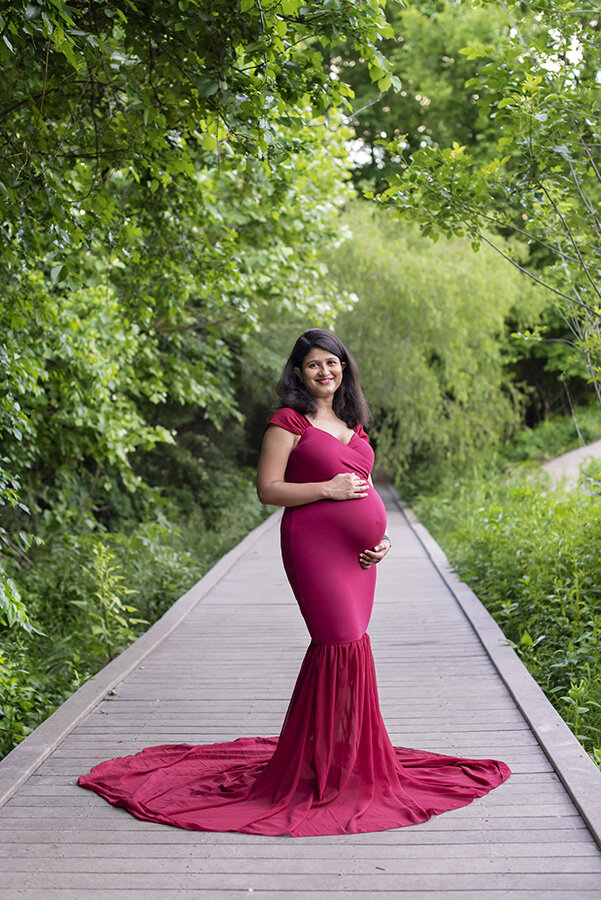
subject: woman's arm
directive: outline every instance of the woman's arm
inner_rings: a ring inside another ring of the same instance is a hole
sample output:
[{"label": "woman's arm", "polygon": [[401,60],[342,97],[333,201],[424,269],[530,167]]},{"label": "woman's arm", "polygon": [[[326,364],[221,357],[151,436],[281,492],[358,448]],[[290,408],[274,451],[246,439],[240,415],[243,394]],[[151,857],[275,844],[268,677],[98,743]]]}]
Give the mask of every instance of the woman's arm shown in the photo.
[{"label": "woman's arm", "polygon": [[257,493],[262,504],[280,506],[294,507],[324,499],[343,500],[352,499],[360,499],[367,496],[368,482],[353,473],[339,473],[332,480],[321,482],[301,483],[285,482],[284,477],[289,457],[296,444],[297,436],[278,426],[272,424],[265,432],[257,473]]}]

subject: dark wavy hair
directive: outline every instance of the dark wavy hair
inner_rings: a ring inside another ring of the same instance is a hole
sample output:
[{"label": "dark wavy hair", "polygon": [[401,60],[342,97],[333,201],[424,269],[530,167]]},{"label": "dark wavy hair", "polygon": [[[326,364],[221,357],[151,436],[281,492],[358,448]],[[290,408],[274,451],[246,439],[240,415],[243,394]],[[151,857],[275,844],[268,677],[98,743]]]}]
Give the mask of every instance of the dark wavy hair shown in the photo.
[{"label": "dark wavy hair", "polygon": [[333,409],[337,416],[346,423],[348,427],[353,428],[359,423],[366,427],[371,420],[371,414],[359,382],[358,366],[352,356],[337,336],[325,329],[310,329],[301,334],[297,340],[283,370],[277,389],[279,402],[277,408],[290,407],[303,414],[314,414],[317,410],[317,405],[294,371],[295,367],[300,369],[306,356],[311,349],[317,347],[335,355],[346,365],[343,371],[343,379],[334,396]]}]

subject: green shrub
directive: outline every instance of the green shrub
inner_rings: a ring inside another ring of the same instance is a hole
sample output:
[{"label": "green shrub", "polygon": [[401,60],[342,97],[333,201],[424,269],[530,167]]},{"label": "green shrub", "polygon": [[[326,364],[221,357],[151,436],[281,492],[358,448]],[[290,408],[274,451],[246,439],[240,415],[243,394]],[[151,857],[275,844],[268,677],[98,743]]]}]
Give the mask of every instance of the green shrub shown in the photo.
[{"label": "green shrub", "polygon": [[348,205],[342,222],[352,230],[353,238],[326,256],[328,268],[341,287],[359,295],[353,308],[338,314],[335,331],[348,346],[359,364],[362,384],[374,415],[370,435],[376,445],[378,462],[397,483],[407,498],[415,491],[430,492],[451,471],[463,471],[518,427],[524,398],[512,375],[510,365],[517,352],[508,333],[507,320],[536,322],[538,301],[524,278],[488,250],[475,255],[466,241],[455,239],[434,244],[424,241],[419,229],[361,201]]},{"label": "green shrub", "polygon": [[555,487],[547,475],[517,470],[453,483],[436,497],[422,498],[416,506],[418,516],[443,545],[453,566],[484,603],[545,693],[591,755],[600,762],[601,729],[601,464],[597,462],[588,465],[578,490],[562,485]]},{"label": "green shrub", "polygon": [[0,755],[5,755],[73,692],[166,611],[175,600],[197,581],[216,561],[264,518],[267,511],[259,503],[249,473],[224,465],[219,478],[214,478],[211,504],[190,506],[188,515],[178,514],[178,506],[171,500],[156,504],[154,519],[130,524],[129,531],[59,535],[31,551],[27,569],[12,568],[11,574],[26,605],[30,620],[0,627]]},{"label": "green shrub", "polygon": [[588,407],[579,407],[573,416],[553,416],[533,428],[524,427],[513,436],[512,441],[501,449],[500,456],[509,463],[532,460],[542,462],[581,446],[601,439],[601,420],[598,403],[595,402]]},{"label": "green shrub", "polygon": [[0,650],[0,756],[4,756],[17,743],[24,739],[39,722],[39,710],[42,705],[47,709],[47,714],[53,711],[52,698],[44,694],[44,690],[35,674],[30,671],[30,663],[20,639],[16,638],[5,642]]}]

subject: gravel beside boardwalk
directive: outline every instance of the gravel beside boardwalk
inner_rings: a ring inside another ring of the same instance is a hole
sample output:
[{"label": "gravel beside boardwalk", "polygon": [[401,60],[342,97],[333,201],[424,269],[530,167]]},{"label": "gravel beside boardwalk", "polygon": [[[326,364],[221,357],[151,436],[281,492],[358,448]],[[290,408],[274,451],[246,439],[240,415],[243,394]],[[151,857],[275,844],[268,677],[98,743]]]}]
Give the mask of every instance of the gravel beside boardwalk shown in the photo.
[{"label": "gravel beside boardwalk", "polygon": [[[249,538],[206,585],[211,586],[177,626],[142,659],[129,650],[124,671],[136,665],[109,695],[84,716],[77,694],[42,734],[59,745],[0,810],[1,898],[163,899],[184,896],[219,900],[244,894],[273,899],[297,897],[367,900],[378,894],[420,900],[523,898],[578,900],[601,897],[601,851],[466,616],[469,607],[445,580],[433,542],[397,506],[392,490],[385,488],[393,550],[381,566],[370,634],[377,668],[382,709],[393,743],[456,755],[503,758],[515,773],[506,784],[471,805],[416,826],[373,834],[312,838],[270,838],[237,834],[197,833],[139,821],[76,785],[77,776],[104,758],[131,753],[153,743],[221,741],[244,735],[277,735],[308,640],[280,562],[277,513]],[[558,759],[579,759],[574,796],[601,796],[601,775],[579,757],[562,730]],[[29,766],[41,743],[35,734],[0,765],[0,778],[19,781],[19,766]],[[516,658],[517,669],[511,661],[503,678],[526,678]],[[534,727],[552,742],[555,731],[537,720]],[[63,738],[70,714],[81,721]]]}]

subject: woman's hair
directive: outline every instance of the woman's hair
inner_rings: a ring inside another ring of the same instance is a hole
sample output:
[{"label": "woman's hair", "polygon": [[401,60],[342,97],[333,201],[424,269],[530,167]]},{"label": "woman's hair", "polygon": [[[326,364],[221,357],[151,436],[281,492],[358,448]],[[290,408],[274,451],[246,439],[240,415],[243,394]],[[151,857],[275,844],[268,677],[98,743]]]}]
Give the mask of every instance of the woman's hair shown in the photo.
[{"label": "woman's hair", "polygon": [[333,411],[352,429],[359,423],[367,427],[372,416],[360,386],[357,364],[338,337],[332,333],[322,329],[311,329],[304,332],[297,340],[283,370],[277,389],[279,401],[278,408],[288,406],[303,414],[316,412],[318,407],[294,371],[295,367],[301,369],[304,359],[312,348],[318,347],[331,353],[345,363],[342,381],[334,396],[333,403]]}]

